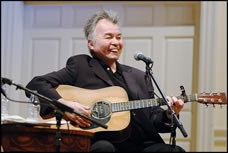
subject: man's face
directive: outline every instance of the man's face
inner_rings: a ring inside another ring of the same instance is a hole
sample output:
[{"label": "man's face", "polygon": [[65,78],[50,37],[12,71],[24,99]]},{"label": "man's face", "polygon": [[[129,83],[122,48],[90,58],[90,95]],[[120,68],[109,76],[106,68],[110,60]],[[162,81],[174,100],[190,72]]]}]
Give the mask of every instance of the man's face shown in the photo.
[{"label": "man's face", "polygon": [[111,22],[105,19],[101,19],[97,24],[95,30],[95,41],[93,42],[90,40],[88,41],[90,49],[92,49],[97,56],[105,62],[107,63],[113,62],[119,59],[119,57],[122,51],[123,43],[121,34],[118,25],[114,24]]}]

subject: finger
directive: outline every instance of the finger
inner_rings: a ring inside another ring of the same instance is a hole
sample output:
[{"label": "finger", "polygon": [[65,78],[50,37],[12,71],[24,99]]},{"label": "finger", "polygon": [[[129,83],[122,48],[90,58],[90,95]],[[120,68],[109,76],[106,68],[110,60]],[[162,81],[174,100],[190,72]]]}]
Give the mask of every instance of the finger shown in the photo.
[{"label": "finger", "polygon": [[177,97],[173,96],[172,95],[172,99],[174,103],[178,101]]},{"label": "finger", "polygon": [[75,119],[75,115],[71,113],[67,112],[64,112],[64,114],[67,120],[69,120],[74,121]]},{"label": "finger", "polygon": [[77,120],[82,123],[86,125],[87,126],[89,126],[93,123],[91,121],[87,119],[82,116],[75,115],[77,116],[76,119]]},{"label": "finger", "polygon": [[82,122],[88,126],[90,126],[91,123],[92,125],[92,122],[91,121],[86,119],[82,117],[83,118],[78,118],[79,121]]},{"label": "finger", "polygon": [[91,117],[90,113],[87,111],[82,111],[82,114],[88,117]]},{"label": "finger", "polygon": [[176,106],[177,98],[173,96],[171,96],[171,100],[170,101],[172,109],[176,112],[177,107]]},{"label": "finger", "polygon": [[83,104],[84,109],[89,110],[90,108],[91,107],[85,106]]},{"label": "finger", "polygon": [[89,110],[91,109],[87,106],[81,105],[81,107],[79,107],[77,112],[78,112],[88,117],[90,117],[90,114],[88,110]]},{"label": "finger", "polygon": [[184,106],[184,103],[180,98],[177,102],[179,110],[180,108],[181,110]]},{"label": "finger", "polygon": [[76,120],[76,124],[77,122],[80,126],[85,127],[92,125],[88,122],[88,121],[81,118],[79,118]]},{"label": "finger", "polygon": [[85,121],[77,115],[73,113],[65,112],[65,114],[68,119],[69,120],[70,120],[75,123],[78,124],[78,125],[83,127],[90,126],[91,122],[87,122]]},{"label": "finger", "polygon": [[177,99],[177,97],[172,97],[172,99],[174,102],[174,106],[176,106],[178,108],[183,108],[184,104],[184,103],[181,99]]},{"label": "finger", "polygon": [[172,106],[172,102],[173,104],[171,97],[170,96],[166,96],[166,97],[168,101],[170,106]]}]

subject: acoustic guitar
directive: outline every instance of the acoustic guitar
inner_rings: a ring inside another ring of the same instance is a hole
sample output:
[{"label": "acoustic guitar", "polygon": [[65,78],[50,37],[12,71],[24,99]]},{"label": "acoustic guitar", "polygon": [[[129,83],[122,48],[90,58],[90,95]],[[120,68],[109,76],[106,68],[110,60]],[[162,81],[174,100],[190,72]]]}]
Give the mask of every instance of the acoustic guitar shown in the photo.
[{"label": "acoustic guitar", "polygon": [[[100,122],[108,126],[107,130],[93,123],[90,127],[82,128],[82,129],[93,133],[97,132],[114,131],[120,131],[124,129],[129,125],[130,121],[130,110],[146,108],[156,106],[160,106],[165,105],[164,101],[160,98],[154,99],[146,99],[140,100],[128,101],[128,95],[124,89],[118,86],[113,86],[105,88],[99,89],[85,89],[77,87],[66,85],[59,85],[55,90],[66,100],[74,101],[82,104],[86,106],[90,107],[91,118]],[[177,98],[182,99],[185,103],[190,102],[198,102],[204,104],[227,104],[226,97],[225,93],[200,93],[202,94],[197,94],[186,96],[188,95],[182,96],[177,96]]]}]

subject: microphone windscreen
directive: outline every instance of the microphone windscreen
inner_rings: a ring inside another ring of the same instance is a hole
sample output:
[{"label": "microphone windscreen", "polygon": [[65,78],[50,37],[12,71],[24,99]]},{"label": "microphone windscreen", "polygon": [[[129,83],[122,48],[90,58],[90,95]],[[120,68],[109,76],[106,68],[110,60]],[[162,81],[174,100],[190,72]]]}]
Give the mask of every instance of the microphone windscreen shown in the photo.
[{"label": "microphone windscreen", "polygon": [[138,56],[143,54],[142,53],[141,51],[137,51],[134,55],[135,60],[141,60],[137,57],[140,57]]}]

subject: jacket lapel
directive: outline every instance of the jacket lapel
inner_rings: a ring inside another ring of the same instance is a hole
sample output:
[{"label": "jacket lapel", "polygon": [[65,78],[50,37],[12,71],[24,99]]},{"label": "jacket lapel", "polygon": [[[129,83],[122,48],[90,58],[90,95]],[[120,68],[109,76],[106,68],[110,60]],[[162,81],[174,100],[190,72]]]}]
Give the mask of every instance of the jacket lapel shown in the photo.
[{"label": "jacket lapel", "polygon": [[[131,98],[135,99],[139,99],[139,97],[137,89],[136,81],[132,75],[136,75],[132,73],[132,69],[128,69],[130,68],[124,66],[120,64],[121,70],[122,68],[122,73],[128,87],[130,93],[133,97]],[[108,85],[113,86],[114,86],[114,85],[107,74],[104,69],[101,65],[96,59],[92,58],[90,62],[90,67],[91,65],[92,69],[97,76],[108,84]]]},{"label": "jacket lapel", "polygon": [[132,69],[127,68],[121,65],[122,73],[128,87],[128,89],[131,95],[134,100],[139,98],[138,91],[137,92],[136,80],[131,76],[135,74],[132,73]]},{"label": "jacket lapel", "polygon": [[104,81],[109,85],[113,86],[113,84],[109,77],[108,76],[104,69],[101,65],[96,59],[92,58],[90,62],[90,67],[91,65],[92,69],[97,76]]},{"label": "jacket lapel", "polygon": [[[138,75],[133,73],[132,74],[132,69],[126,68],[123,66],[120,68],[123,70],[123,74],[124,78],[125,79],[130,92],[132,92],[129,94],[131,94],[133,99],[135,100],[139,100],[141,98],[140,96],[140,92],[141,94],[145,92],[146,91],[138,91],[136,80],[131,76]],[[148,119],[149,117],[149,113],[150,115],[149,110],[151,109],[143,109],[142,111],[147,117]]]}]

